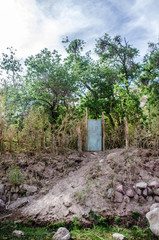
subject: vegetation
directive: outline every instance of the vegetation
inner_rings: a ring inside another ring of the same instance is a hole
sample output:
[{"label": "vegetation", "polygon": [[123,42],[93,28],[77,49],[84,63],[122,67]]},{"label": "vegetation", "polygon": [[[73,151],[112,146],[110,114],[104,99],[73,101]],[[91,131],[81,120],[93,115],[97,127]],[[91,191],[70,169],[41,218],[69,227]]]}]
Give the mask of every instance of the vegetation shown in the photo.
[{"label": "vegetation", "polygon": [[75,220],[74,223],[70,224],[70,225],[62,223],[56,224],[50,224],[44,227],[35,227],[31,226],[31,222],[29,223],[25,226],[20,223],[16,223],[10,222],[0,223],[0,232],[1,240],[7,240],[5,239],[15,240],[20,238],[16,237],[12,234],[15,229],[16,229],[20,230],[24,232],[24,236],[21,237],[21,239],[30,240],[50,240],[53,238],[52,237],[59,227],[67,227],[70,231],[71,235],[71,239],[78,240],[86,240],[84,239],[91,240],[107,240],[113,240],[112,236],[114,232],[122,234],[127,238],[125,239],[138,240],[143,240],[141,239],[149,240],[153,240],[158,239],[158,238],[154,236],[148,228],[142,229],[136,226],[134,226],[130,229],[126,229],[117,227],[103,226],[95,226],[92,228],[88,228],[85,230],[81,228],[81,225],[79,225],[79,221]]},{"label": "vegetation", "polygon": [[56,152],[63,151],[63,152],[69,148],[76,149],[78,136],[77,129],[80,125],[83,143],[83,149],[85,149],[85,132],[84,123],[85,109],[87,106],[89,118],[101,118],[103,111],[105,118],[105,133],[106,137],[105,146],[107,148],[124,147],[125,143],[124,137],[125,133],[124,126],[124,118],[127,117],[130,136],[130,144],[140,147],[149,147],[158,148],[159,124],[158,126],[159,113],[159,43],[148,43],[148,53],[144,56],[143,61],[137,62],[136,59],[139,55],[139,50],[132,46],[126,39],[119,36],[112,37],[107,34],[96,40],[95,53],[98,55],[95,61],[91,56],[91,51],[84,53],[85,41],[78,39],[71,41],[67,37],[63,41],[67,55],[64,60],[56,50],[51,51],[46,48],[42,50],[34,56],[30,56],[23,62],[16,57],[16,51],[12,48],[7,48],[7,53],[3,53],[0,62],[0,131],[0,147],[1,151],[43,151],[48,150]]}]

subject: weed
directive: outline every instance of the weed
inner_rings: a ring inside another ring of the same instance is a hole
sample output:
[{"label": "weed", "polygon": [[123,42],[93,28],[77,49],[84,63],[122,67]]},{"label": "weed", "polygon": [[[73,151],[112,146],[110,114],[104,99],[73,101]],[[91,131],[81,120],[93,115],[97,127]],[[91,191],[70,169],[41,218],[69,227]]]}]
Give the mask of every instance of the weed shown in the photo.
[{"label": "weed", "polygon": [[122,219],[121,218],[117,216],[117,218],[116,216],[114,220],[115,224],[120,225],[122,221]]},{"label": "weed", "polygon": [[132,212],[131,215],[134,220],[138,220],[140,218],[141,214],[138,212]]},{"label": "weed", "polygon": [[22,176],[20,172],[19,167],[14,165],[13,163],[12,166],[10,170],[8,169],[6,173],[8,177],[10,182],[11,182],[11,184],[15,185],[19,185],[23,183],[24,179],[26,178],[26,174],[25,174]]}]

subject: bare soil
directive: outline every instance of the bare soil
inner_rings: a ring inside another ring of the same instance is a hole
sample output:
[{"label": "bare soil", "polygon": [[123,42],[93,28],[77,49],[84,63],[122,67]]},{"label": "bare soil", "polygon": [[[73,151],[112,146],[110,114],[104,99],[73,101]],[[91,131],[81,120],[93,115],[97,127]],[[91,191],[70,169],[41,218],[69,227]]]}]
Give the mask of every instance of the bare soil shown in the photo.
[{"label": "bare soil", "polygon": [[117,202],[116,203],[113,192],[111,197],[108,197],[108,190],[113,189],[115,194],[116,185],[122,184],[125,192],[129,189],[133,189],[135,183],[143,181],[148,183],[154,180],[159,180],[159,152],[154,150],[146,149],[128,148],[130,149],[118,149],[108,150],[104,152],[85,152],[81,153],[73,152],[68,152],[67,154],[55,156],[51,153],[45,154],[40,153],[35,155],[34,154],[6,155],[2,155],[1,174],[2,183],[7,182],[6,171],[14,159],[15,164],[20,167],[22,174],[27,173],[27,178],[24,183],[38,186],[38,192],[33,200],[25,206],[15,211],[18,215],[14,214],[17,218],[30,219],[38,223],[48,222],[71,221],[76,217],[77,217],[87,224],[90,218],[89,213],[91,210],[98,215],[111,219],[117,216],[124,217],[131,217],[133,212],[138,212],[143,216],[148,212],[150,207],[155,201],[154,199],[149,200],[147,196],[136,201],[134,198],[124,198],[122,202]]}]

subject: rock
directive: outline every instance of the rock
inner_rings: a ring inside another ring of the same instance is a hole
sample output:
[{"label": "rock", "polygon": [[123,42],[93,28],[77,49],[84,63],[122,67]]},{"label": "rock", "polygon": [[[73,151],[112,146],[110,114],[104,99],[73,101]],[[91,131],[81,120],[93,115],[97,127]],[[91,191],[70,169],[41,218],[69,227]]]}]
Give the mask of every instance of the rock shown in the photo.
[{"label": "rock", "polygon": [[153,181],[149,183],[148,186],[152,188],[159,188],[159,182],[155,181]]},{"label": "rock", "polygon": [[0,196],[2,196],[4,192],[4,184],[0,183]]},{"label": "rock", "polygon": [[35,186],[31,186],[26,184],[22,184],[21,187],[22,190],[27,191],[27,195],[30,195],[36,192],[37,192],[37,187]]},{"label": "rock", "polygon": [[119,192],[116,191],[115,194],[114,202],[120,203],[123,202],[123,194]]},{"label": "rock", "polygon": [[114,196],[114,190],[115,189],[112,188],[108,189],[107,194],[107,198],[110,199]]},{"label": "rock", "polygon": [[156,208],[159,208],[159,203],[155,203],[151,205],[153,206],[150,207],[150,211],[151,211]]},{"label": "rock", "polygon": [[123,185],[121,184],[116,186],[116,191],[122,193],[124,193]]},{"label": "rock", "polygon": [[142,193],[141,189],[135,188],[134,189],[138,196],[139,194],[139,197]]},{"label": "rock", "polygon": [[13,232],[13,236],[14,234],[17,238],[18,237],[24,236],[24,232],[19,230],[14,230]]},{"label": "rock", "polygon": [[11,198],[11,199],[15,201],[16,200],[18,199],[18,194],[16,193],[14,193]]},{"label": "rock", "polygon": [[12,186],[11,191],[11,193],[18,193],[19,191],[19,187],[17,186]]},{"label": "rock", "polygon": [[140,182],[136,184],[136,188],[143,189],[147,188],[147,183],[143,182]]},{"label": "rock", "polygon": [[135,193],[134,199],[137,203],[139,199],[139,196],[136,194]]},{"label": "rock", "polygon": [[154,198],[155,202],[159,203],[159,196],[155,196]]},{"label": "rock", "polygon": [[60,228],[59,228],[57,232],[54,234],[53,239],[56,240],[66,240],[70,239],[70,234],[68,230],[66,228],[62,227]]},{"label": "rock", "polygon": [[6,207],[6,206],[3,200],[1,198],[0,201],[0,210],[4,210]]},{"label": "rock", "polygon": [[153,194],[153,193],[152,189],[148,187],[147,190],[148,197],[149,196]]},{"label": "rock", "polygon": [[130,189],[129,188],[126,192],[126,195],[131,198],[132,198],[136,195],[135,194],[134,190]]},{"label": "rock", "polygon": [[124,196],[124,202],[129,203],[130,203],[130,198],[128,196]]},{"label": "rock", "polygon": [[148,193],[148,190],[146,189],[144,189],[142,193],[143,196],[146,197],[147,197]]},{"label": "rock", "polygon": [[159,188],[158,188],[154,190],[154,194],[158,196],[159,196]]},{"label": "rock", "polygon": [[154,208],[154,209],[146,214],[146,218],[148,219],[150,226],[151,231],[157,236],[159,236],[159,226],[158,228],[159,224],[159,208]]},{"label": "rock", "polygon": [[148,202],[152,202],[153,201],[153,197],[152,196],[148,196],[147,199]]},{"label": "rock", "polygon": [[107,161],[109,161],[117,157],[118,154],[116,153],[110,153],[107,157]]},{"label": "rock", "polygon": [[146,200],[143,196],[139,196],[139,198],[138,202],[142,204],[146,203]]},{"label": "rock", "polygon": [[22,198],[14,202],[8,206],[9,211],[10,210],[13,210],[21,207],[25,205],[29,202],[29,199],[27,197],[23,197],[25,198]]},{"label": "rock", "polygon": [[123,240],[125,237],[124,235],[117,233],[115,233],[112,235],[113,239]]}]

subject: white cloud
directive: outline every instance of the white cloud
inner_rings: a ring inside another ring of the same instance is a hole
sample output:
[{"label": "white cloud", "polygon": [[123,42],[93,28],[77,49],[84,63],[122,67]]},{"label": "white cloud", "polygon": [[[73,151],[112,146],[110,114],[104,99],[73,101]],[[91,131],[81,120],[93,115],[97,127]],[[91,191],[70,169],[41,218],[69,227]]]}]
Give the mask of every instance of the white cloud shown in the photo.
[{"label": "white cloud", "polygon": [[34,54],[46,47],[51,50],[56,49],[61,53],[65,51],[61,43],[61,41],[64,36],[78,37],[88,42],[88,46],[93,50],[94,46],[92,46],[93,39],[101,37],[106,32],[112,35],[120,34],[125,37],[135,46],[141,49],[142,54],[144,54],[147,47],[147,42],[152,41],[157,42],[159,35],[158,23],[159,21],[159,4],[158,0],[100,0],[96,1],[92,0],[80,0],[78,1],[72,0],[6,0],[0,0],[0,32],[1,36],[0,43],[0,52],[5,52],[6,47],[10,47],[12,46],[17,49],[20,57],[26,57],[29,55]]}]

